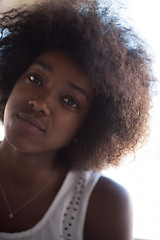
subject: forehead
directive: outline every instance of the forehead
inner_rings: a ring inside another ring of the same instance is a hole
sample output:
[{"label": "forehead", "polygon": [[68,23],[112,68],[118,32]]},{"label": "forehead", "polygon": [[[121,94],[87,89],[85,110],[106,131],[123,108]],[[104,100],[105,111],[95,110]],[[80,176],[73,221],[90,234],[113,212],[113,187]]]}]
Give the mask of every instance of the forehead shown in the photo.
[{"label": "forehead", "polygon": [[38,57],[32,64],[36,64],[40,67],[48,74],[64,78],[69,81],[72,81],[79,84],[83,87],[87,89],[88,93],[89,92],[92,96],[94,92],[91,80],[90,79],[82,70],[78,65],[71,57],[67,52],[63,51],[54,50],[50,50],[50,51],[43,52],[42,54],[38,56]]},{"label": "forehead", "polygon": [[[89,82],[89,77],[85,74],[67,52],[58,50],[51,50],[49,51],[44,52],[35,60],[41,60],[45,63],[50,67],[50,70],[58,70],[62,69],[67,71],[67,69],[69,73],[71,70],[74,74],[75,72],[78,76],[78,74],[84,78],[88,79]],[[48,69],[49,71],[49,68]]]}]

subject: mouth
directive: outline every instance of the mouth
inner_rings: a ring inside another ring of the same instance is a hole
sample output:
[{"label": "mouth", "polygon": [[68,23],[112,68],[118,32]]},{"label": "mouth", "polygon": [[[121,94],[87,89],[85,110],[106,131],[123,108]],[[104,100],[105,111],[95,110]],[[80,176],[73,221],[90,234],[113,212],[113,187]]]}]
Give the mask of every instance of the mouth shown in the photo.
[{"label": "mouth", "polygon": [[18,115],[17,113],[17,118],[23,123],[33,128],[34,130],[34,127],[36,131],[37,130],[43,133],[47,132],[46,131],[45,126],[39,121],[28,115],[24,113],[19,113]]}]

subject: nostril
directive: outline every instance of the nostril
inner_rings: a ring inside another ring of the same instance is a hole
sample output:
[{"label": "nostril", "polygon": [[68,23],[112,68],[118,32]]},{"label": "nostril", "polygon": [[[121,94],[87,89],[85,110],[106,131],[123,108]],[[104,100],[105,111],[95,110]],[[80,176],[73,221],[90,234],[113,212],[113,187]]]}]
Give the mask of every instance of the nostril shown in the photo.
[{"label": "nostril", "polygon": [[29,100],[28,104],[33,108],[31,109],[35,109],[35,105],[32,100]]},{"label": "nostril", "polygon": [[28,103],[32,109],[44,115],[49,116],[50,115],[50,111],[46,104],[42,103],[36,101],[31,99],[31,100],[28,101]]},{"label": "nostril", "polygon": [[40,111],[43,115],[44,114],[46,113],[42,110],[39,110],[39,113]]},{"label": "nostril", "polygon": [[35,109],[34,104],[31,104],[31,106],[34,110]]}]

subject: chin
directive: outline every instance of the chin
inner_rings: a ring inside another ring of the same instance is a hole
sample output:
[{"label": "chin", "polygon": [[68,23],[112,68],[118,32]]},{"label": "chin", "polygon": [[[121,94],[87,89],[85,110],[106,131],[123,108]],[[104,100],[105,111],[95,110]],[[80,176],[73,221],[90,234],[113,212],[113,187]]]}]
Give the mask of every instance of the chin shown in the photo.
[{"label": "chin", "polygon": [[24,139],[17,138],[19,137],[15,137],[8,135],[5,136],[5,141],[9,147],[11,149],[18,152],[25,153],[33,153],[37,152],[38,149],[35,148],[37,147],[33,144],[31,144],[23,138]]}]

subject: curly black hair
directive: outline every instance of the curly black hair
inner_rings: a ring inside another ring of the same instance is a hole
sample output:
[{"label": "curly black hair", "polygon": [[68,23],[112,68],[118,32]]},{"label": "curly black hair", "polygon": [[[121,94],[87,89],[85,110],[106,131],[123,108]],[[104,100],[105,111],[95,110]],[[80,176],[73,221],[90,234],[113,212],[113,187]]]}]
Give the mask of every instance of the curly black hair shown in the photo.
[{"label": "curly black hair", "polygon": [[87,117],[86,121],[79,134],[78,143],[71,143],[59,151],[59,157],[64,163],[73,168],[84,169],[100,169],[107,165],[117,165],[124,154],[135,150],[138,142],[142,142],[145,138],[147,134],[147,127],[151,97],[150,90],[154,77],[151,68],[151,62],[141,40],[136,36],[132,30],[121,26],[115,17],[110,14],[108,9],[100,10],[97,5],[93,5],[84,0],[80,5],[74,5],[72,1],[63,1],[46,3],[36,6],[14,9],[1,15],[0,24],[1,35],[0,44],[0,114],[2,122],[5,105],[15,83],[37,56],[47,50],[66,50],[72,58],[89,77],[95,90],[95,96]]}]

